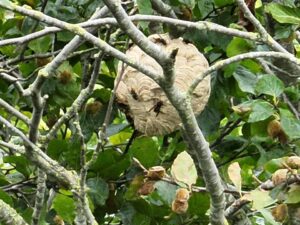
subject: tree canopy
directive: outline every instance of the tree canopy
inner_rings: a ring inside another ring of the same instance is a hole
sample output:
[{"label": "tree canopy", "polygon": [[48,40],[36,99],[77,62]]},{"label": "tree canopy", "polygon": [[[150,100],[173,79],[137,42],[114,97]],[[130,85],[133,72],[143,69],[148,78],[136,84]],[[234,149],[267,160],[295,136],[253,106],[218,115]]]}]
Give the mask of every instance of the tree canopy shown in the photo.
[{"label": "tree canopy", "polygon": [[188,224],[261,224],[265,225],[288,224],[295,225],[300,224],[300,46],[300,2],[292,0],[126,0],[0,0],[0,225],[30,224],[35,225],[87,224],[161,225]]}]

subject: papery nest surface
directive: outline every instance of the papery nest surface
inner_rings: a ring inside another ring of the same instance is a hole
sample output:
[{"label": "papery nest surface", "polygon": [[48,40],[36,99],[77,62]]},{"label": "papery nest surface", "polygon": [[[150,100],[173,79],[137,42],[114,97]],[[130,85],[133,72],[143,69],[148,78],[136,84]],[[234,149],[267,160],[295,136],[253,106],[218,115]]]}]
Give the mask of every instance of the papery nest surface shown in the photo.
[{"label": "papery nest surface", "polygon": [[[130,66],[125,66],[122,72],[122,63],[119,63],[118,76],[123,75],[116,92],[117,102],[125,107],[125,114],[132,119],[135,127],[138,131],[148,136],[161,135],[168,134],[179,128],[181,122],[178,114],[167,98],[164,92],[155,81]],[[172,39],[166,34],[155,34],[148,37],[150,40],[160,46],[168,55],[175,49],[179,49],[175,59],[175,79],[174,84],[181,92],[186,92],[194,80],[202,74],[209,66],[206,59],[197,49],[194,45],[185,42],[180,38],[176,39]],[[195,114],[197,115],[202,112],[209,98],[210,92],[210,76],[206,76],[200,83],[194,91],[192,97],[192,107]],[[135,62],[143,65],[157,74],[163,74],[162,69],[158,63],[144,52],[137,46],[132,46],[126,53],[127,57]],[[117,76],[116,81],[119,80]]]}]

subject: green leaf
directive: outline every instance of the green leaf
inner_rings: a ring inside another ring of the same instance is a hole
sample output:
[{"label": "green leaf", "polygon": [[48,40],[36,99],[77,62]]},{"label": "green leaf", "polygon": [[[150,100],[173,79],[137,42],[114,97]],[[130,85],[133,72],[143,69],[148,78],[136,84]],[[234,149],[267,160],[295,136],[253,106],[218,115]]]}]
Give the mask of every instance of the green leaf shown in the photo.
[{"label": "green leaf", "polygon": [[126,123],[114,124],[109,125],[106,132],[107,136],[109,137],[118,133],[126,128],[130,126],[127,122]]},{"label": "green leaf", "polygon": [[[80,122],[82,129],[83,134],[85,139],[85,141],[89,140],[94,132],[103,124],[105,117],[108,105],[102,105],[104,106],[100,108],[98,112],[92,113],[86,111],[82,114],[80,118]],[[113,110],[112,112],[112,119],[115,112]]]},{"label": "green leaf", "polygon": [[158,194],[161,198],[167,205],[171,205],[173,200],[176,193],[177,186],[164,181],[159,181],[154,184],[156,190]]},{"label": "green leaf", "polygon": [[159,153],[159,146],[157,142],[153,139],[149,137],[142,137],[134,140],[129,152],[132,156],[133,157],[137,158],[141,163],[141,164],[147,168],[154,166],[158,164],[160,160]]},{"label": "green leaf", "polygon": [[209,224],[209,218],[206,213],[209,208],[210,204],[210,198],[208,194],[209,193],[201,193],[203,192],[196,193],[196,192],[192,194],[188,202],[189,206],[188,208],[188,212],[192,214],[198,215],[202,222],[204,222],[200,224]]},{"label": "green leaf", "polygon": [[144,177],[140,175],[139,177],[138,175],[134,177],[129,186],[124,196],[125,199],[128,200],[134,200],[140,197],[138,195],[138,191],[142,186],[144,181]]},{"label": "green leaf", "polygon": [[133,201],[130,202],[130,204],[126,203],[124,205],[121,209],[120,212],[122,219],[122,224],[127,225],[150,225],[152,220],[154,220],[153,216],[157,216],[158,215],[154,215],[152,209],[154,208],[144,199],[140,199]]},{"label": "green leaf", "polygon": [[28,61],[24,63],[20,63],[19,66],[19,68],[23,75],[23,76],[27,77],[28,76],[36,69],[36,65],[33,61],[29,62]]},{"label": "green leaf", "polygon": [[295,139],[300,138],[300,121],[294,118],[288,117],[284,115],[282,115],[282,111],[280,112],[281,116],[281,120],[280,122],[282,127],[284,131],[288,136],[291,139]]},{"label": "green leaf", "polygon": [[234,78],[237,80],[239,88],[244,92],[249,92],[247,93],[255,94],[255,87],[258,80],[257,76],[252,73],[248,70],[242,67],[238,67],[233,74]]},{"label": "green leaf", "polygon": [[93,177],[95,178],[89,178],[87,181],[87,185],[89,188],[88,192],[91,197],[96,206],[97,205],[103,206],[104,205],[109,194],[109,188],[107,183],[102,179],[98,177]]},{"label": "green leaf", "polygon": [[12,45],[8,45],[10,46],[4,46],[0,47],[0,51],[1,53],[10,57],[12,57],[16,56],[16,50],[15,52],[16,47]]},{"label": "green leaf", "polygon": [[[150,0],[137,0],[137,6],[140,14],[150,15],[154,14],[153,13],[151,2]],[[148,26],[149,22],[142,21],[139,23],[143,29],[146,29]]]},{"label": "green leaf", "polygon": [[58,160],[61,155],[65,152],[68,151],[68,145],[69,145],[67,141],[65,140],[59,140],[55,139],[49,142],[47,152],[50,157],[56,160]]},{"label": "green leaf", "polygon": [[150,15],[153,13],[151,2],[150,0],[137,0],[137,6],[139,10],[140,15],[141,14]]},{"label": "green leaf", "polygon": [[55,197],[53,201],[53,205],[52,207],[57,213],[59,215],[66,221],[71,224],[72,224],[73,221],[75,217],[76,208],[74,202],[72,198],[58,193]]},{"label": "green leaf", "polygon": [[214,0],[214,1],[216,5],[216,6],[220,7],[228,5],[234,3],[234,0]]},{"label": "green leaf", "polygon": [[252,44],[250,44],[250,42],[244,39],[235,37],[229,44],[227,47],[226,52],[228,57],[231,57],[242,53],[246,53],[252,50]]},{"label": "green leaf", "polygon": [[51,38],[48,34],[47,36],[42,37],[34,40],[30,42],[29,43],[28,45],[30,49],[31,49],[36,53],[44,53],[48,51],[50,47],[51,43]]},{"label": "green leaf", "polygon": [[0,173],[0,186],[2,186],[10,184],[10,183],[7,179],[7,178],[4,174]]},{"label": "green leaf", "polygon": [[80,168],[80,144],[78,140],[66,141],[68,140],[51,140],[48,146],[48,150],[47,150],[50,157],[63,163],[67,168],[71,168],[77,170],[81,169]]},{"label": "green leaf", "polygon": [[252,110],[249,116],[248,121],[250,123],[252,123],[264,120],[268,118],[273,115],[274,112],[273,107],[271,104],[265,101],[261,100],[254,100],[252,103],[251,108]]},{"label": "green leaf", "polygon": [[197,115],[197,120],[198,124],[202,131],[205,136],[211,135],[214,132],[218,131],[219,126],[221,118],[221,115],[220,110],[219,110],[212,104],[217,104],[217,102],[213,102],[216,100],[211,98],[210,98],[209,102],[202,113],[198,116]]},{"label": "green leaf", "polygon": [[276,158],[278,159],[273,159],[269,161],[264,165],[264,169],[271,174],[273,174],[276,170],[281,169],[286,160],[285,158]]},{"label": "green leaf", "polygon": [[3,160],[5,163],[9,163],[15,165],[16,170],[21,173],[26,177],[29,177],[31,173],[31,168],[30,170],[29,161],[23,156],[19,156],[13,155],[11,156],[7,156],[3,158]]},{"label": "green leaf", "polygon": [[148,216],[144,215],[137,213],[139,214],[135,214],[132,221],[132,225],[150,225],[151,223],[151,218]]},{"label": "green leaf", "polygon": [[242,60],[240,64],[241,65],[247,69],[251,72],[256,73],[258,73],[262,71],[262,68],[260,64],[253,59],[244,59],[246,60]]},{"label": "green leaf", "polygon": [[193,160],[189,154],[185,151],[184,151],[177,155],[177,156],[172,165],[171,169],[171,173],[173,177],[177,182],[181,182],[191,187],[191,185],[195,184],[198,176],[197,175],[197,171]]},{"label": "green leaf", "polygon": [[[78,6],[67,6],[64,4],[56,4],[55,2],[49,1],[45,10],[45,14],[56,18],[66,22],[75,23],[82,22],[81,12],[79,13],[77,9]],[[94,11],[96,7],[94,5]],[[86,10],[87,10],[87,8],[83,9]],[[96,6],[99,6],[99,2],[98,5]]]},{"label": "green leaf", "polygon": [[255,88],[257,93],[260,94],[266,94],[274,97],[278,97],[284,90],[284,84],[277,76],[273,75],[263,75],[259,80],[257,83],[256,88]]},{"label": "green leaf", "polygon": [[114,150],[112,149],[108,149],[100,153],[95,163],[91,166],[90,170],[105,179],[113,179],[111,180],[118,179],[121,173],[122,173],[127,169],[130,164],[130,157],[128,154],[124,155],[121,155]]},{"label": "green leaf", "polygon": [[287,194],[287,200],[286,198],[285,203],[290,204],[296,204],[300,203],[300,186],[298,185],[292,185],[290,188],[290,189]]},{"label": "green leaf", "polygon": [[[295,3],[298,1],[292,0],[283,0],[285,1],[279,0],[281,1],[276,1],[279,3],[284,6],[288,6],[293,8],[294,6],[295,8]],[[275,0],[274,2],[276,2]]]},{"label": "green leaf", "polygon": [[201,0],[200,2],[199,0],[197,5],[201,15],[201,18],[203,18],[207,16],[213,9],[213,4],[211,0]]},{"label": "green leaf", "polygon": [[73,39],[75,35],[74,34],[74,33],[67,31],[60,31],[62,32],[58,32],[57,35],[57,40],[60,41],[64,42],[68,42]]},{"label": "green leaf", "polygon": [[280,39],[286,39],[292,37],[292,36],[294,33],[294,29],[295,25],[291,25],[284,24],[276,26],[278,27],[273,38],[277,40]]},{"label": "green leaf", "polygon": [[266,4],[265,10],[272,15],[272,17],[280,23],[286,23],[299,25],[300,23],[300,8],[293,8],[279,4],[275,3],[271,3],[267,5]]},{"label": "green leaf", "polygon": [[0,190],[0,199],[2,200],[9,205],[13,207],[14,204],[12,199],[6,192],[1,189]]},{"label": "green leaf", "polygon": [[71,168],[77,170],[77,171],[80,170],[80,157],[81,151],[80,153],[81,147],[80,142],[81,141],[77,140],[74,142],[69,143],[67,151],[64,151],[63,154],[63,161],[68,164],[67,168]]},{"label": "green leaf", "polygon": [[[180,133],[177,133],[176,135],[169,144],[166,150],[164,151],[163,151],[163,155],[161,161],[163,162],[167,160],[173,160],[172,155],[184,151],[182,150],[186,149],[186,145],[184,141],[183,142]],[[163,149],[162,149],[161,150],[165,150]]]}]

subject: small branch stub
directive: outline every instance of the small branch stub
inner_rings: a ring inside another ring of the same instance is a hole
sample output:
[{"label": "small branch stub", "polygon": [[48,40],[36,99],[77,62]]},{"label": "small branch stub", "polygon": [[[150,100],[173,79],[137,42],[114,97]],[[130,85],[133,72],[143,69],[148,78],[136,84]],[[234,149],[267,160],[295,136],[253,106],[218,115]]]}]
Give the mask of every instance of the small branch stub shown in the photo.
[{"label": "small branch stub", "polygon": [[[126,115],[132,120],[136,129],[147,136],[162,135],[170,133],[179,128],[180,120],[179,116],[175,109],[168,100],[165,94],[158,84],[142,73],[129,66],[125,68],[122,79],[116,92],[117,102],[124,106]],[[150,40],[158,45],[162,50],[174,57],[175,77],[174,85],[182,92],[186,92],[194,79],[207,69],[209,65],[206,59],[197,49],[194,45],[186,43],[181,39],[172,39],[166,34],[155,34],[148,37]],[[194,91],[192,97],[192,105],[195,114],[199,114],[204,108],[208,100],[210,92],[210,77],[206,76],[201,82]],[[163,74],[163,70],[156,61],[145,53],[137,46],[132,46],[126,53],[128,58],[141,64],[157,74]],[[119,72],[118,76],[121,76],[121,66],[119,66]]]}]

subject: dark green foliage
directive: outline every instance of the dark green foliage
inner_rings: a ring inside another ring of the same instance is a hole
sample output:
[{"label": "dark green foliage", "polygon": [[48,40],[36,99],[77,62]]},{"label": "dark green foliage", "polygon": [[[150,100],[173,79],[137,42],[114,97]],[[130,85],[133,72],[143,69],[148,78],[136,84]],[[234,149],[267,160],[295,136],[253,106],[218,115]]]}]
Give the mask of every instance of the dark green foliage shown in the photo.
[{"label": "dark green foliage", "polygon": [[[227,66],[211,74],[212,91],[209,101],[205,109],[197,118],[198,123],[211,147],[212,154],[224,182],[233,183],[227,171],[231,163],[238,162],[241,171],[239,179],[242,185],[241,190],[250,192],[252,204],[242,208],[251,214],[252,224],[277,224],[269,209],[282,202],[291,207],[300,203],[300,195],[299,184],[288,188],[284,185],[278,186],[266,194],[257,189],[259,180],[263,182],[271,178],[274,171],[284,167],[287,157],[300,154],[300,122],[295,113],[295,109],[299,112],[300,90],[299,81],[288,83],[278,77],[276,73],[268,74],[256,59],[248,59]],[[87,172],[86,188],[90,207],[99,224],[150,225],[199,224],[208,224],[209,196],[205,191],[193,190],[188,201],[189,207],[185,214],[179,216],[173,212],[171,207],[178,187],[188,187],[182,180],[176,181],[171,173],[171,167],[178,154],[189,149],[178,131],[163,137],[146,137],[141,134],[133,135],[134,129],[131,121],[127,119],[121,106],[114,102],[112,111],[106,129],[106,136],[95,160]],[[69,117],[43,151],[66,168],[80,174],[83,153],[88,161],[92,158],[98,144],[99,130],[103,125],[115,82],[118,61],[110,56],[104,54],[95,89],[77,112],[83,137],[78,134],[75,125],[74,115]],[[96,50],[82,55],[80,54],[67,59],[45,83],[42,88],[42,95],[48,95],[43,114],[43,119],[39,125],[40,143],[44,145],[44,138],[63,113],[66,113],[85,86],[84,79],[92,74]],[[24,155],[15,153],[0,145],[0,199],[14,208],[29,222],[31,219],[35,197],[37,169]],[[29,87],[38,75],[38,71],[47,65],[39,65],[37,59],[25,59],[34,54],[52,53],[63,48],[75,36],[69,31],[60,31],[31,41],[24,45],[23,58],[17,58],[22,50],[22,45],[9,45],[0,47],[0,70],[5,67],[5,62],[18,59],[8,66],[22,75],[21,83],[25,89]],[[211,65],[221,60],[244,53],[254,51],[269,50],[268,46],[241,38],[204,30],[187,30],[181,35],[185,40],[194,44],[205,56]],[[246,31],[239,23],[239,14],[234,0],[169,0],[164,2],[168,3],[179,18],[192,21],[199,21],[203,20]],[[272,33],[278,42],[291,44],[296,56],[300,57],[300,46],[293,33],[300,27],[300,10],[298,1],[280,1],[284,3],[270,3],[263,6],[257,5],[256,16],[265,27],[267,23],[266,14],[273,19]],[[94,12],[95,8],[103,6],[102,1],[92,0],[60,1],[48,0],[44,10],[45,14],[74,24],[86,21]],[[53,225],[55,217],[59,216],[67,224],[72,224],[76,214],[76,205],[72,193],[49,178],[47,182],[46,198],[50,190],[57,192],[49,209],[44,204],[41,220]],[[0,8],[0,40],[23,36],[44,29],[46,25],[19,14],[11,14]],[[20,95],[13,83],[0,78],[0,98],[31,119],[33,109],[31,97]],[[154,181],[147,178],[144,170],[155,166],[161,166],[165,168],[169,180]],[[0,107],[0,115],[8,120],[17,128],[28,136],[29,127],[22,121]],[[0,140],[25,147],[21,140],[0,124]],[[136,0],[138,14],[156,15],[150,0]],[[120,50],[125,51],[127,37],[121,32],[114,37],[111,45]],[[274,120],[279,121],[281,136],[272,137],[268,130],[269,123]],[[14,2],[30,5],[33,9],[40,10],[44,1],[34,0],[20,0]],[[115,35],[116,27],[108,27],[102,26],[97,33],[101,39],[106,39],[108,31]],[[149,22],[140,22],[139,29],[147,35],[151,32]],[[195,186],[206,187],[197,164],[198,176]],[[83,51],[93,47],[90,43],[83,43],[77,50]],[[149,184],[149,193],[141,194],[145,184]],[[166,24],[160,27],[165,33],[171,30]],[[133,4],[126,4],[125,8],[128,12],[133,8]],[[88,105],[96,102],[99,106],[91,109]],[[274,62],[270,59],[265,59],[268,65]],[[86,148],[82,152],[82,137]],[[239,199],[239,193],[234,192],[235,197]],[[294,173],[299,175],[299,168]],[[52,60],[55,55],[46,59]],[[252,212],[249,206],[254,207]]]}]

